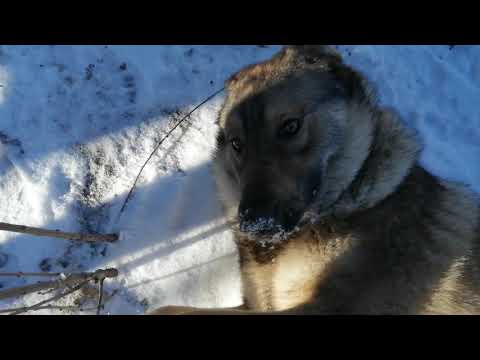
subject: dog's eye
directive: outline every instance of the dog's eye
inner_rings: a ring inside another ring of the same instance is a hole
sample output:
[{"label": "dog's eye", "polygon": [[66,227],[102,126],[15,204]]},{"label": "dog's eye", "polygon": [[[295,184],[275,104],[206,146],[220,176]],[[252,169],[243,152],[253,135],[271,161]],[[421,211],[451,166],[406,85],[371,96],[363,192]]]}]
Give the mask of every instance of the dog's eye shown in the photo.
[{"label": "dog's eye", "polygon": [[282,137],[287,138],[296,135],[299,131],[301,127],[301,120],[299,119],[294,118],[286,120],[280,129],[279,134]]},{"label": "dog's eye", "polygon": [[231,140],[231,144],[233,149],[238,153],[241,153],[242,149],[242,143],[240,139],[236,138],[235,138]]}]

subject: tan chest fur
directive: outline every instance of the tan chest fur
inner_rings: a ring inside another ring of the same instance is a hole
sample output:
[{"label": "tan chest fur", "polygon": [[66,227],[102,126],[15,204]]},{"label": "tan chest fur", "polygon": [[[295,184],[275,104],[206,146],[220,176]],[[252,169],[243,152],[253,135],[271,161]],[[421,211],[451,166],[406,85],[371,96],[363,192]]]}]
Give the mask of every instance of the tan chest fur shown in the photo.
[{"label": "tan chest fur", "polygon": [[279,249],[272,251],[272,258],[259,261],[254,252],[244,252],[242,271],[244,296],[249,306],[259,310],[285,310],[310,301],[317,296],[317,290],[325,277],[331,263],[351,246],[351,242],[348,238],[324,239],[318,234],[312,231],[308,231],[285,244]]}]

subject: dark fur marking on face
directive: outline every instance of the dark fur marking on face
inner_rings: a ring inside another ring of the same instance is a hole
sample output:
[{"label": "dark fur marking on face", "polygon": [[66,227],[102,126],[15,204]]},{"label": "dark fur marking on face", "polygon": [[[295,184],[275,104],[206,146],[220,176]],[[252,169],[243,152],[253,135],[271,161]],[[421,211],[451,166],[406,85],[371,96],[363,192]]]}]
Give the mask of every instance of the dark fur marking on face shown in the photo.
[{"label": "dark fur marking on face", "polygon": [[246,140],[253,131],[249,131],[263,126],[264,122],[265,106],[265,102],[263,98],[262,94],[257,94],[250,97],[241,102],[234,111],[237,111],[241,118],[243,129],[245,133]]},{"label": "dark fur marking on face", "polygon": [[236,180],[236,177],[234,173],[230,168],[226,168],[225,170],[227,175],[231,178],[231,179]]},{"label": "dark fur marking on face", "polygon": [[[315,140],[312,134],[308,133],[307,136],[307,139],[305,143],[295,154],[301,157],[305,157],[309,155],[315,147]],[[308,132],[308,129],[304,129],[307,131]],[[306,126],[307,126],[307,124],[303,125]]]},{"label": "dark fur marking on face", "polygon": [[311,203],[317,195],[318,189],[320,189],[322,184],[323,168],[319,168],[315,171],[314,171],[306,181],[302,181],[299,178],[300,184],[305,184],[305,188],[300,192],[303,193],[305,203],[307,207],[311,205]]},{"label": "dark fur marking on face", "polygon": [[216,144],[217,148],[221,149],[225,147],[226,143],[226,136],[223,130],[221,129],[219,129],[216,136]]}]

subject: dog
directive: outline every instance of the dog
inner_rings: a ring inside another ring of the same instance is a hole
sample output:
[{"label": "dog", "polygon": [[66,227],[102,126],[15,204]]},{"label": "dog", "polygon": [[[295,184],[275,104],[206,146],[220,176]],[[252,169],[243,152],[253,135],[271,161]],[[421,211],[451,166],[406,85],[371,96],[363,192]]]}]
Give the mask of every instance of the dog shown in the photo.
[{"label": "dog", "polygon": [[422,148],[420,140],[393,109],[379,106],[373,88],[363,74],[344,63],[341,56],[333,47],[325,45],[284,46],[281,51],[266,61],[246,67],[231,77],[226,83],[227,95],[218,118],[217,148],[214,157],[214,174],[221,203],[238,247],[244,301],[242,307],[226,309],[201,309],[171,306],[155,310],[151,314],[182,314],[197,315],[220,314],[256,315],[269,314],[304,315],[329,314],[480,314],[480,210],[477,196],[462,185],[439,179],[420,165],[419,158]]}]

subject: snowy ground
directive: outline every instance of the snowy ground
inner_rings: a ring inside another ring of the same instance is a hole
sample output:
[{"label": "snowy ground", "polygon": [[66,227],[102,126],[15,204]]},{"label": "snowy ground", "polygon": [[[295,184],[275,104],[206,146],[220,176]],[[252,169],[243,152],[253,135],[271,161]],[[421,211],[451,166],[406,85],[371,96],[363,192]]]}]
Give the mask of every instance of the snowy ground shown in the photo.
[{"label": "snowy ground", "polygon": [[[278,50],[279,46],[261,47],[253,46],[0,46],[0,221],[70,231],[122,232],[121,242],[108,245],[78,245],[66,241],[0,232],[0,271],[84,271],[113,266],[120,270],[119,280],[106,282],[108,291],[117,290],[104,311],[111,314],[143,314],[148,308],[171,304],[209,307],[238,305],[241,300],[235,249],[213,193],[213,181],[210,171],[210,158],[214,143],[214,121],[223,97],[219,96],[205,106],[171,136],[145,169],[137,190],[121,218],[117,219],[119,209],[140,167],[158,141],[179,117],[223,85],[224,79],[245,65],[267,58]],[[480,193],[480,113],[477,109],[480,92],[480,46],[355,46],[338,46],[347,61],[365,72],[377,87],[381,102],[395,107],[424,140],[425,150],[422,160],[425,166],[438,175],[467,183]],[[33,295],[23,300],[0,302],[0,309],[37,302],[45,296]],[[0,278],[0,287],[4,288],[24,284],[25,280]]]}]

